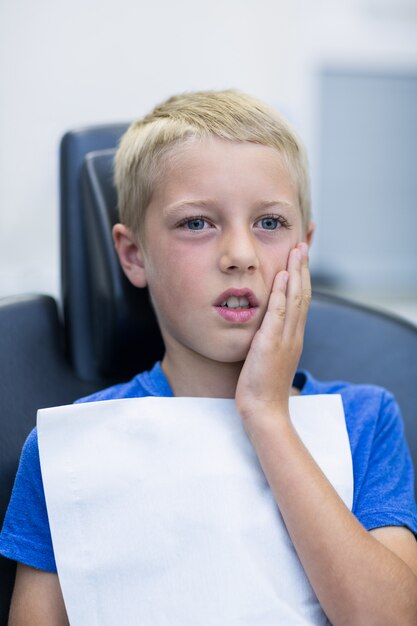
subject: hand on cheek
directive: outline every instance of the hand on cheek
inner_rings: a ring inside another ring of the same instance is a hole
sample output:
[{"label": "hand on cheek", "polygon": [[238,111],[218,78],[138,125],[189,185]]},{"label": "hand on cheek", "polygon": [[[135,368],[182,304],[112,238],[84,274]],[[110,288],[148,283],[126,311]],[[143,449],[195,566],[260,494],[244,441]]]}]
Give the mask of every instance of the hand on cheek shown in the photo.
[{"label": "hand on cheek", "polygon": [[287,270],[280,271],[275,277],[266,312],[260,328],[255,335],[240,375],[236,391],[236,406],[244,421],[283,416],[288,416],[288,402],[295,373],[302,352],[305,324],[311,296],[310,276],[308,266],[308,245],[301,243],[289,253]]}]

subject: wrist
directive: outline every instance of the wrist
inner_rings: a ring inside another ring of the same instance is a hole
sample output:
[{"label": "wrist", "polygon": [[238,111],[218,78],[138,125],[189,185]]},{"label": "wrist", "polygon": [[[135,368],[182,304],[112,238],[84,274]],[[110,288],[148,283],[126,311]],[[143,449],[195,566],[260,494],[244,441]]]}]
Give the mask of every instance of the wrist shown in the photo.
[{"label": "wrist", "polygon": [[285,436],[289,431],[293,431],[288,405],[286,406],[268,407],[260,408],[241,414],[243,424],[248,435],[252,441],[264,439],[269,437],[273,434],[276,435]]}]

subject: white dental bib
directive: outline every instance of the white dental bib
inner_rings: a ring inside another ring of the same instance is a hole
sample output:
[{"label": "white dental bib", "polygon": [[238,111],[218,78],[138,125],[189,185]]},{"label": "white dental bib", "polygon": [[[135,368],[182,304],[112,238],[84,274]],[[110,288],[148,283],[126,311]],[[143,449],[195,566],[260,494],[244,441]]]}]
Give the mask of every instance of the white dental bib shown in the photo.
[{"label": "white dental bib", "polygon": [[[216,399],[148,397],[71,405],[38,411],[38,434],[42,474],[58,573],[71,626],[278,626],[328,623],[300,564],[254,450],[244,430],[233,400]],[[290,415],[297,432],[348,507],[352,507],[353,487],[352,463],[341,398],[337,395],[291,397]]]}]

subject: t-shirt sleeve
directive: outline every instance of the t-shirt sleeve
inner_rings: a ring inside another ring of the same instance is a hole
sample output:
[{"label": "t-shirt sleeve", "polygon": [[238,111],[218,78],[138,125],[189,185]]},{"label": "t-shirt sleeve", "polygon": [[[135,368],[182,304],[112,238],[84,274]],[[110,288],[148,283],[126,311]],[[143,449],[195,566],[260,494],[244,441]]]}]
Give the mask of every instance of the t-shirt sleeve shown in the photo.
[{"label": "t-shirt sleeve", "polygon": [[8,558],[41,570],[52,572],[57,572],[55,561],[40,467],[37,432],[35,428],[28,437],[23,448],[10,502],[7,511],[0,537],[0,554]]},{"label": "t-shirt sleeve", "polygon": [[383,392],[381,400],[379,414],[371,436],[366,436],[367,442],[362,446],[358,446],[356,456],[361,456],[360,462],[353,454],[353,463],[363,468],[355,477],[358,483],[355,487],[355,495],[353,512],[366,529],[370,530],[377,527],[394,526],[404,526],[410,529],[413,533],[417,535],[417,511],[414,493],[414,471],[409,450],[405,439],[403,423],[399,407],[391,393]]}]

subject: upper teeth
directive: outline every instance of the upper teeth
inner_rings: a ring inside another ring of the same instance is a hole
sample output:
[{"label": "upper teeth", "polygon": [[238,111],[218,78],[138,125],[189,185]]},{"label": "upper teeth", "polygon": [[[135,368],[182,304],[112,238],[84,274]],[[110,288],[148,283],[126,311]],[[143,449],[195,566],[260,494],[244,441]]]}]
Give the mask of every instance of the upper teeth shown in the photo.
[{"label": "upper teeth", "polygon": [[232,296],[225,300],[221,306],[235,309],[240,308],[249,308],[249,302],[247,298],[243,296],[244,297],[240,297]]}]

